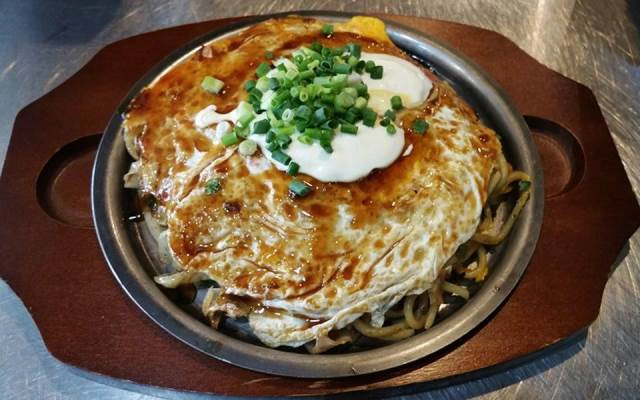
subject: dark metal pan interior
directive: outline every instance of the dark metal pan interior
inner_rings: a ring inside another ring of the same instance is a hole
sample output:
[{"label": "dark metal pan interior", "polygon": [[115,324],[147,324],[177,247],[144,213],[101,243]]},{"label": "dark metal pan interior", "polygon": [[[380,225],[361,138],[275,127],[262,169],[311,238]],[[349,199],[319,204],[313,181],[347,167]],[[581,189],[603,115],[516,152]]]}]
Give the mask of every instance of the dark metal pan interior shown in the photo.
[{"label": "dark metal pan interior", "polygon": [[[241,324],[228,324],[227,333],[214,330],[197,317],[191,308],[180,303],[181,296],[169,296],[153,283],[152,276],[164,271],[155,254],[154,244],[145,232],[144,223],[131,222],[128,218],[133,210],[134,194],[123,188],[122,179],[131,161],[125,149],[121,133],[122,116],[130,100],[162,73],[203,44],[233,33],[259,21],[283,14],[276,14],[253,18],[208,34],[189,43],[168,56],[137,82],[115,112],[103,136],[95,161],[92,184],[92,202],[94,223],[103,252],[116,279],[134,302],[159,325],[181,341],[206,354],[238,366],[262,372],[287,376],[324,378],[365,374],[393,368],[432,354],[460,338],[483,321],[501,304],[516,285],[532,255],[541,228],[543,205],[543,178],[540,160],[529,131],[522,117],[496,83],[474,64],[433,38],[393,23],[387,23],[387,32],[395,44],[430,67],[441,77],[450,82],[459,94],[474,107],[486,125],[494,129],[502,138],[508,160],[517,168],[527,171],[534,179],[532,196],[508,238],[497,250],[491,260],[491,273],[466,304],[451,304],[440,314],[445,316],[432,328],[406,340],[376,348],[352,349],[335,354],[314,355],[264,347],[250,338]],[[328,20],[345,20],[351,14],[330,12],[299,12],[303,14]]]}]

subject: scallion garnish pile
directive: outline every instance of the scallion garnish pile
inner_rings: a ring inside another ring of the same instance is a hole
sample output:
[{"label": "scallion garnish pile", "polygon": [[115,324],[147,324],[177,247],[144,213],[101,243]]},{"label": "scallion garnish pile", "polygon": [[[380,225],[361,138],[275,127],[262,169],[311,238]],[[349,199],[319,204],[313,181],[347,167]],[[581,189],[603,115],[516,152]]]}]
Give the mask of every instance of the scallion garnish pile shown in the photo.
[{"label": "scallion garnish pile", "polygon": [[[285,152],[294,139],[308,146],[316,142],[328,153],[333,153],[332,140],[336,134],[358,134],[358,122],[372,128],[379,117],[375,111],[368,107],[368,87],[356,75],[369,74],[372,79],[382,79],[384,71],[382,66],[361,59],[361,46],[354,43],[335,48],[326,47],[315,41],[310,47],[302,47],[294,51],[290,57],[273,60],[274,54],[267,51],[264,61],[259,64],[255,72],[256,79],[247,81],[244,86],[248,94],[248,103],[242,103],[238,111],[238,121],[233,130],[220,139],[225,146],[235,145],[251,134],[266,135],[267,150],[271,153],[271,158],[287,167],[287,173],[293,177],[298,173],[299,165]],[[396,112],[403,107],[402,100],[398,95],[391,98],[389,110],[383,114],[380,123],[390,135],[396,133]],[[310,187],[301,181],[293,180],[289,187],[290,191],[299,197],[309,193]],[[203,88],[213,92],[222,89],[222,81],[203,82]],[[255,142],[245,140],[241,145],[241,153],[255,152]],[[323,35],[330,36],[333,32],[332,25],[325,25],[322,29]]]},{"label": "scallion garnish pile", "polygon": [[[357,44],[351,43],[343,47],[333,48],[325,47],[316,41],[309,48],[303,47],[293,52],[291,59],[278,59],[273,66],[263,61],[256,70],[257,79],[246,82],[245,87],[249,95],[249,102],[257,113],[266,112],[266,118],[255,121],[250,130],[252,134],[266,134],[267,149],[272,152],[272,158],[286,165],[292,162],[288,156],[284,155],[295,134],[296,140],[307,145],[318,142],[327,153],[333,152],[331,144],[333,137],[337,132],[345,134],[357,134],[358,130],[356,123],[362,121],[364,125],[373,127],[378,116],[373,110],[367,107],[369,95],[367,86],[360,79],[350,79],[350,74],[355,73],[359,74],[368,73],[374,79],[382,79],[383,67],[361,60],[361,47]],[[397,101],[402,102],[398,96]]]}]

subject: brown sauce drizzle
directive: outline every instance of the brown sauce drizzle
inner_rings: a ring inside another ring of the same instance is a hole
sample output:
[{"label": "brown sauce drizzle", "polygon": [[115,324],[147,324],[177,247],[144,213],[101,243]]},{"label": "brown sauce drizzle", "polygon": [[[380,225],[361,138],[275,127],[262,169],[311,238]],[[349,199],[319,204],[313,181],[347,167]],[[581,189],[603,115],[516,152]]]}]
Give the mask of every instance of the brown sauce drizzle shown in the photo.
[{"label": "brown sauce drizzle", "polygon": [[240,212],[241,208],[242,207],[240,202],[236,201],[231,201],[229,202],[224,202],[223,205],[224,211],[228,213],[236,213]]},{"label": "brown sauce drizzle", "polygon": [[[327,39],[314,28],[297,35],[279,27],[300,24],[300,19],[275,20],[274,25],[259,24],[235,36],[214,43],[199,51],[164,75],[153,86],[142,91],[130,104],[126,125],[144,121],[147,127],[138,138],[144,163],[155,166],[146,191],[157,194],[159,204],[171,206],[175,174],[187,167],[175,157],[177,150],[187,155],[196,152],[223,152],[222,148],[213,144],[195,128],[190,121],[195,113],[213,103],[219,112],[228,112],[247,96],[242,86],[246,80],[254,78],[255,67],[265,59],[265,51],[272,51],[276,57],[288,55],[293,49],[318,41],[326,46],[335,47],[351,42],[360,44],[364,52],[379,52],[399,56],[419,66],[433,80],[437,94],[420,107],[399,113],[399,122],[405,130],[406,143],[414,146],[410,157],[401,157],[389,167],[375,171],[363,179],[348,183],[325,183],[307,176],[299,177],[313,186],[313,194],[305,198],[289,199],[286,188],[291,178],[273,167],[259,175],[251,175],[240,155],[236,154],[215,169],[215,173],[225,176],[225,185],[220,192],[204,198],[194,205],[176,210],[175,218],[182,224],[171,239],[171,244],[180,261],[186,264],[203,251],[214,248],[213,244],[197,244],[198,239],[209,234],[210,224],[249,226],[260,215],[274,210],[266,206],[271,190],[264,182],[270,182],[273,188],[273,202],[291,224],[300,229],[300,218],[308,218],[315,224],[313,229],[300,235],[312,250],[311,259],[304,262],[278,251],[256,262],[266,265],[275,265],[267,261],[274,259],[286,265],[288,272],[282,280],[276,274],[235,272],[228,265],[229,280],[239,287],[263,290],[276,297],[287,288],[293,288],[296,294],[309,296],[336,279],[352,281],[359,287],[365,287],[371,278],[371,269],[363,271],[359,257],[353,256],[339,274],[336,266],[346,255],[336,253],[336,226],[338,222],[338,205],[347,204],[352,215],[351,228],[355,230],[378,225],[380,237],[372,241],[374,249],[381,250],[398,245],[389,243],[390,226],[382,224],[381,215],[395,214],[409,221],[411,209],[406,207],[419,192],[419,188],[412,186],[417,175],[425,172],[425,165],[436,163],[442,152],[441,146],[429,138],[431,134],[446,136],[446,132],[434,132],[432,128],[423,136],[412,133],[411,126],[415,118],[428,118],[443,105],[461,110],[473,123],[478,120],[472,109],[460,100],[446,84],[437,80],[431,72],[393,46],[351,33],[336,33]],[[484,159],[477,168],[486,168],[500,150],[499,141],[487,130],[478,130],[475,146],[477,151]],[[213,75],[225,82],[224,90],[217,96],[201,90],[199,82],[207,75]],[[253,240],[251,231],[230,241],[239,255],[250,257],[249,243]],[[265,224],[260,227],[278,233],[292,228]],[[402,243],[400,257],[407,257],[409,243]],[[295,282],[288,280],[291,275],[304,276],[303,280]],[[197,177],[190,183],[195,186],[205,184]],[[243,182],[234,189],[228,184],[235,180]],[[251,300],[254,308],[263,307],[255,300]],[[350,243],[338,243],[340,248],[346,248]],[[335,296],[335,292],[327,291],[327,296]]]}]

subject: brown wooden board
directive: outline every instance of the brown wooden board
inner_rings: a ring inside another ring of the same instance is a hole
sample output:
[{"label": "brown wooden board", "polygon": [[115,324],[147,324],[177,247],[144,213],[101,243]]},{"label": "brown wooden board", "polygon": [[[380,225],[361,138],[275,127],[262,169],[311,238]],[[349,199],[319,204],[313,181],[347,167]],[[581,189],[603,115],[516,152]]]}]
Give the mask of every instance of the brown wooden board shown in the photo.
[{"label": "brown wooden board", "polygon": [[545,175],[545,212],[540,239],[528,269],[512,295],[492,317],[457,343],[426,359],[387,372],[351,378],[320,380],[275,377],[238,368],[196,352],[162,331],[130,301],[111,274],[100,251],[91,223],[89,198],[91,162],[102,131],[117,105],[137,79],[175,48],[200,35],[241,19],[226,19],[172,28],[132,37],[107,46],[69,80],[25,108],[17,116],[0,183],[0,276],[8,282],[30,310],[50,352],[61,361],[95,373],[163,387],[231,395],[310,395],[394,387],[452,377],[478,370],[493,371],[495,367],[549,346],[586,327],[596,318],[609,270],[621,248],[640,223],[640,210],[595,98],[589,89],[544,67],[497,33],[454,23],[401,16],[383,16],[429,34],[467,55],[499,82],[523,114],[538,117],[528,118],[543,160]]}]

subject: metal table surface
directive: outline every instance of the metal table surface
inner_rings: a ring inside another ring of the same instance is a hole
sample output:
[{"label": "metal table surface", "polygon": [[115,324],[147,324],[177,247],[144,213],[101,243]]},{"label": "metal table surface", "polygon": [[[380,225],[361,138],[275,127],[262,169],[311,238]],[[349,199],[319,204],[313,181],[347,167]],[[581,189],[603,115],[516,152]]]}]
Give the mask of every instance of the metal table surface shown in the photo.
[{"label": "metal table surface", "polygon": [[[470,24],[502,33],[543,64],[589,87],[595,92],[637,196],[640,189],[640,76],[640,0],[471,0],[393,1],[389,0],[347,1],[332,0],[288,1],[149,1],[109,0],[25,1],[0,0],[0,162],[4,162],[13,120],[18,110],[67,79],[106,44],[133,35],[166,27],[224,17],[303,9],[329,9],[368,13],[378,12],[422,16]],[[477,397],[482,399],[507,398],[637,398],[640,394],[640,254],[640,236],[637,232],[630,241],[629,252],[616,266],[606,287],[599,317],[590,328],[586,337],[564,349],[491,377],[402,397],[416,399]],[[98,382],[78,374],[49,355],[36,328],[25,307],[6,284],[0,280],[0,392],[5,399],[109,399],[204,398],[192,393],[183,393],[108,379]]]}]

